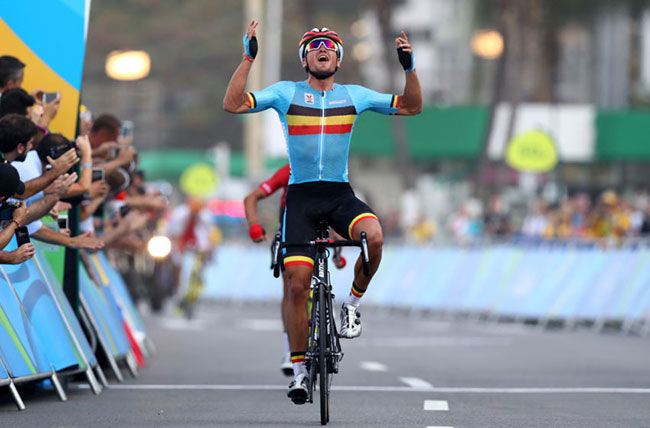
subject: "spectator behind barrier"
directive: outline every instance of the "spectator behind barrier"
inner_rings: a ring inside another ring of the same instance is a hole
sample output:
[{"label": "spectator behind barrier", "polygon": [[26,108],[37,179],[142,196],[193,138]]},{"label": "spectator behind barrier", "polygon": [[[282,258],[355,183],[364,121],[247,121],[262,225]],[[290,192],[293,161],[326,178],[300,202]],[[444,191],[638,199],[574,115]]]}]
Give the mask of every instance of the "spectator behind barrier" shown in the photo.
[{"label": "spectator behind barrier", "polygon": [[[69,190],[78,176],[74,172],[70,174],[65,173],[56,179],[42,191],[36,193],[26,200],[31,212],[27,227],[30,235],[40,240],[51,243],[76,248],[98,249],[104,246],[102,241],[84,234],[72,237],[54,230],[46,226],[39,219],[48,213],[56,204],[60,198],[69,194]],[[37,150],[28,152],[25,162],[14,161],[12,164],[18,171],[22,180],[41,180],[47,176],[46,165],[38,156]],[[72,156],[76,163],[76,149],[72,147],[65,150],[63,154],[51,152],[46,158],[52,166],[51,170],[56,169],[58,159]],[[86,139],[80,138],[79,146],[83,159],[90,160],[90,145]],[[83,176],[89,174],[88,179],[90,180],[92,172],[92,164],[81,167]],[[43,138],[42,144],[49,140],[58,138],[58,134],[51,134]],[[64,161],[67,169],[72,165]],[[85,188],[83,183],[79,184],[74,184]]]},{"label": "spectator behind barrier", "polygon": [[16,229],[22,226],[26,222],[29,212],[29,210],[24,203],[13,204],[7,203],[7,198],[15,194],[24,191],[24,184],[19,178],[18,172],[9,163],[0,163],[0,264],[19,264],[31,258],[34,254],[34,248],[33,244],[29,243],[24,244],[15,250],[9,252],[1,251],[10,241],[15,233]]},{"label": "spectator behind barrier", "polygon": [[39,171],[38,175],[34,175],[34,179],[26,179],[21,175],[25,182],[25,192],[16,197],[24,199],[34,195],[48,187],[60,176],[68,171],[78,160],[75,150],[71,149],[62,156],[56,159],[47,159],[52,167],[43,173],[40,161],[36,152],[30,152],[33,147],[33,139],[38,129],[30,120],[17,114],[10,114],[0,119],[0,151],[3,158],[9,162],[27,162],[26,167]]},{"label": "spectator behind barrier", "polygon": [[6,89],[17,88],[21,88],[23,80],[25,64],[20,61],[19,59],[8,55],[0,56],[0,96]]},{"label": "spectator behind barrier", "polygon": [[113,193],[126,189],[130,183],[130,173],[135,172],[135,166],[134,162],[136,155],[136,151],[131,144],[133,139],[119,139],[121,124],[119,120],[114,116],[109,114],[103,114],[95,119],[88,135],[93,151],[93,156],[96,166],[103,169],[107,181],[115,192]]}]

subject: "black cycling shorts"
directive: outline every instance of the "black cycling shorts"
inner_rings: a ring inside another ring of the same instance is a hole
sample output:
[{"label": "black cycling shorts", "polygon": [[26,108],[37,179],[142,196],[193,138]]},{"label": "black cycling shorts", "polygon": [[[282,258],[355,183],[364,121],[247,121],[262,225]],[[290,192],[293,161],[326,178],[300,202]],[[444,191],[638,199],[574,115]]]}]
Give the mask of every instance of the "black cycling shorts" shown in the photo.
[{"label": "black cycling shorts", "polygon": [[[366,218],[373,218],[378,221],[377,217],[367,205],[356,197],[349,183],[333,182],[325,182],[321,181],[289,185],[286,200],[285,215],[282,228],[284,242],[295,243],[307,242],[315,239],[316,228],[321,220],[326,220],[333,229],[340,235],[348,239],[352,239],[354,228],[359,221]],[[285,248],[284,253],[284,266],[299,265],[314,265],[315,249],[311,248]]]}]

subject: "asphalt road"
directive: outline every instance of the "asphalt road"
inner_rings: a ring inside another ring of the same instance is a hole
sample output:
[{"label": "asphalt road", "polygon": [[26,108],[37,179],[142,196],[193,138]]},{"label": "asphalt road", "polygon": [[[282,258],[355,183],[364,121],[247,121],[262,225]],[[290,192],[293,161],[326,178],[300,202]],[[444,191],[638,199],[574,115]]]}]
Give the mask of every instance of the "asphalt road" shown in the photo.
[{"label": "asphalt road", "polygon": [[[650,338],[628,337],[617,334],[596,334],[587,330],[567,331],[545,331],[520,325],[449,321],[365,308],[363,337],[342,343],[345,356],[333,383],[330,426],[347,427],[603,427],[650,427]],[[9,397],[7,388],[0,389],[0,427],[106,427],[319,426],[319,405],[294,406],[285,396],[289,380],[280,373],[281,329],[276,305],[229,305],[203,303],[194,321],[188,322],[170,315],[144,317],[158,351],[136,378],[131,378],[124,368],[125,382],[120,384],[109,376],[111,387],[96,397],[82,384],[70,384],[67,403],[59,402],[54,392],[21,390],[28,410],[18,413]]]}]

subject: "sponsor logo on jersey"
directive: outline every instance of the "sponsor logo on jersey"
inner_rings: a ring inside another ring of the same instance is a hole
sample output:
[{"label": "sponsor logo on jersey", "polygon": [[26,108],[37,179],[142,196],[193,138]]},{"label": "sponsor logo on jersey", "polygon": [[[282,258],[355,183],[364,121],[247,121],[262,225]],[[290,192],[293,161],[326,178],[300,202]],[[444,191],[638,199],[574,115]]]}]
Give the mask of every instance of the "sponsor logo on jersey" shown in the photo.
[{"label": "sponsor logo on jersey", "polygon": [[344,100],[335,100],[329,101],[328,105],[336,105],[343,104],[347,103],[347,99],[342,99]]},{"label": "sponsor logo on jersey", "polygon": [[304,96],[304,100],[306,104],[310,104],[313,105],[314,103],[314,95],[310,93],[305,93]]}]

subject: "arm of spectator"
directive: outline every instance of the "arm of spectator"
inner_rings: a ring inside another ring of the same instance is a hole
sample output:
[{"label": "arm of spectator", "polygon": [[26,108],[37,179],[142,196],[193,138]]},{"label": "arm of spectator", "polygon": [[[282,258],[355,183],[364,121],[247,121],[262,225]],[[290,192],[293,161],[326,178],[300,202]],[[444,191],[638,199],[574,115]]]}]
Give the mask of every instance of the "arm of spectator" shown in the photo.
[{"label": "arm of spectator", "polygon": [[35,123],[47,129],[54,118],[55,118],[58,112],[60,107],[61,97],[59,96],[58,98],[51,102],[42,105],[43,113],[40,118],[40,121]]},{"label": "arm of spectator", "polygon": [[104,170],[106,176],[110,175],[119,168],[130,163],[134,159],[136,152],[134,148],[129,146],[121,148],[116,158],[114,159],[98,165],[96,165]]},{"label": "arm of spectator", "polygon": [[41,218],[50,212],[60,199],[67,191],[76,178],[76,173],[64,174],[60,176],[44,190],[44,197],[33,203],[30,207],[30,212],[26,223],[30,223]]},{"label": "arm of spectator", "polygon": [[12,214],[12,219],[0,232],[0,249],[4,248],[11,240],[17,228],[27,223],[27,221],[29,214],[29,208],[22,201],[21,206],[15,209]]},{"label": "arm of spectator", "polygon": [[80,216],[80,220],[83,221],[93,215],[104,201],[105,200],[105,196],[103,197],[97,197],[92,199],[90,203],[86,205],[82,205],[81,210]]},{"label": "arm of spectator", "polygon": [[36,232],[32,234],[33,237],[39,240],[53,244],[61,245],[66,247],[83,249],[98,250],[104,246],[104,242],[100,239],[92,237],[89,233],[79,235],[72,237],[67,236],[45,226],[44,226]]},{"label": "arm of spectator", "polygon": [[142,251],[146,251],[146,242],[140,238],[134,235],[128,235],[130,236],[123,237],[113,242],[110,247],[113,249],[135,252]]},{"label": "arm of spectator", "polygon": [[105,224],[104,233],[101,237],[107,245],[112,247],[115,242],[125,237],[134,231],[142,229],[146,225],[147,219],[147,215],[132,211],[123,218],[119,219],[116,226],[112,227],[113,226],[110,221]]},{"label": "arm of spectator", "polygon": [[167,204],[162,197],[158,196],[146,195],[148,196],[128,196],[125,200],[126,205],[131,208],[147,210],[163,211],[167,208]]},{"label": "arm of spectator", "polygon": [[91,199],[89,203],[81,206],[80,220],[82,221],[93,215],[98,208],[104,201],[109,191],[109,188],[105,181],[101,180],[92,183],[89,194]]},{"label": "arm of spectator", "polygon": [[47,160],[53,167],[45,171],[41,176],[25,182],[25,192],[15,196],[20,199],[25,199],[43,190],[53,182],[60,176],[68,171],[78,160],[77,156],[73,148],[55,160],[48,156]]},{"label": "arm of spectator", "polygon": [[87,136],[79,136],[76,141],[76,144],[79,149],[81,157],[80,174],[79,180],[71,186],[66,195],[66,197],[71,197],[86,193],[90,190],[92,179],[92,171],[93,167],[92,162],[92,150]]},{"label": "arm of spectator", "polygon": [[42,198],[34,202],[30,207],[29,215],[27,219],[26,224],[28,224],[38,220],[49,213],[49,212],[56,204],[59,200],[59,196],[56,194],[47,194]]},{"label": "arm of spectator", "polygon": [[104,142],[98,147],[92,150],[92,156],[99,158],[108,158],[111,151],[120,147],[120,143],[113,141],[108,142]]},{"label": "arm of spectator", "polygon": [[71,204],[66,202],[58,201],[54,206],[49,212],[49,215],[53,217],[54,219],[58,219],[59,213],[59,212],[68,210],[72,208]]},{"label": "arm of spectator", "polygon": [[44,110],[43,106],[39,104],[34,104],[29,110],[28,115],[30,120],[37,125],[41,125],[43,114],[44,116]]},{"label": "arm of spectator", "polygon": [[0,251],[0,264],[19,264],[24,262],[28,260],[34,256],[35,250],[33,243],[27,243],[22,245],[18,248],[10,252]]}]

